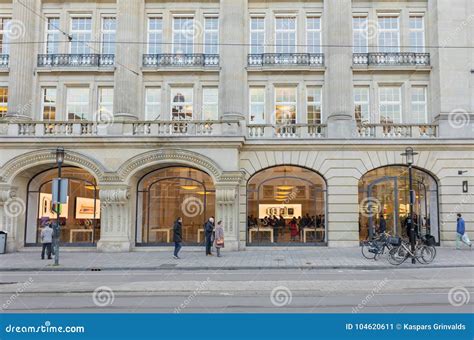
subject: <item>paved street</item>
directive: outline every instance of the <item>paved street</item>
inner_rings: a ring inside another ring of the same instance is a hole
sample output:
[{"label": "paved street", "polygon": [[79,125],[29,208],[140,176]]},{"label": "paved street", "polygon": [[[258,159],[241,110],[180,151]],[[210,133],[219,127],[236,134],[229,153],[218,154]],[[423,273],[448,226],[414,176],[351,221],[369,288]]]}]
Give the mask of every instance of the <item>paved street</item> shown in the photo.
[{"label": "paved street", "polygon": [[39,313],[68,312],[163,312],[167,313],[180,312],[186,313],[233,312],[301,312],[319,313],[326,312],[395,313],[426,312],[473,313],[474,268],[424,268],[416,270],[410,269],[343,270],[327,269],[299,270],[295,269],[251,270],[207,270],[191,271],[173,270],[147,271],[137,270],[133,271],[121,270],[98,272],[83,271],[51,272],[4,272],[0,274],[0,304],[5,312],[35,312]]},{"label": "paved street", "polygon": [[[128,253],[100,253],[93,251],[73,252],[66,250],[60,252],[60,268],[51,267],[52,261],[41,260],[39,250],[0,255],[0,270],[89,270],[93,269],[110,270],[124,269],[129,270],[155,270],[178,269],[188,270],[225,269],[268,269],[272,268],[289,269],[322,269],[327,268],[348,269],[357,268],[362,269],[395,268],[384,259],[373,261],[363,258],[359,247],[345,248],[255,248],[237,252],[223,252],[224,258],[206,257],[203,249],[195,248],[184,248],[181,254],[182,260],[173,260],[171,247],[168,251],[139,251]],[[437,248],[437,257],[430,267],[441,267],[474,266],[474,253],[467,248],[459,251],[452,248]],[[405,262],[399,268],[425,267],[420,264],[412,265],[409,260]]]}]

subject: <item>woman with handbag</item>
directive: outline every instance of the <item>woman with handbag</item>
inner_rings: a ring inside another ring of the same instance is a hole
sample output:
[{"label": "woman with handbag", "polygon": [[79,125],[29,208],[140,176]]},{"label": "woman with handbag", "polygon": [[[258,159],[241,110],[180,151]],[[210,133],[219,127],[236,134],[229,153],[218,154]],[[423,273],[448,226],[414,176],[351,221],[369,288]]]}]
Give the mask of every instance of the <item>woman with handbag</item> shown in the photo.
[{"label": "woman with handbag", "polygon": [[220,249],[223,248],[224,248],[224,232],[222,224],[222,221],[218,221],[217,225],[215,228],[215,236],[214,245],[216,249],[217,255],[217,257],[221,257]]}]

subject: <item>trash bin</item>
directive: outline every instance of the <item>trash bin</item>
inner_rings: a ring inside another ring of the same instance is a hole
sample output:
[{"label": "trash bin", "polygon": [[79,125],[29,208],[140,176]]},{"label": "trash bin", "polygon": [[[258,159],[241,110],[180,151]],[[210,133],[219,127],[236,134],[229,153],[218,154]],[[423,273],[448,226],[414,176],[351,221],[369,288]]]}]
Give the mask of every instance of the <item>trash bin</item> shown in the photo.
[{"label": "trash bin", "polygon": [[0,254],[4,254],[6,253],[7,237],[7,233],[3,231],[0,231]]}]

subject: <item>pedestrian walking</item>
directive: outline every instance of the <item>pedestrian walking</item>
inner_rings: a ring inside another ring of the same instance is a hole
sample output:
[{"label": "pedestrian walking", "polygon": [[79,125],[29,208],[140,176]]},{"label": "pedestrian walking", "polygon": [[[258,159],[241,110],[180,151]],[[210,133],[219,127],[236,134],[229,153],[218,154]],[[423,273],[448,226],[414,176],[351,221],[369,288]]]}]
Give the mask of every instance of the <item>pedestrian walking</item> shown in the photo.
[{"label": "pedestrian walking", "polygon": [[456,240],[456,249],[461,249],[460,244],[463,243],[472,248],[472,243],[469,238],[468,235],[465,230],[465,222],[463,218],[462,217],[461,213],[457,213],[457,219]]},{"label": "pedestrian walking", "polygon": [[214,245],[216,249],[217,255],[217,257],[221,257],[221,253],[220,252],[221,248],[224,248],[224,230],[222,225],[222,221],[218,221],[214,234],[215,234],[215,238]]},{"label": "pedestrian walking", "polygon": [[213,255],[211,251],[212,243],[212,239],[214,228],[214,217],[210,217],[206,223],[204,227],[205,236],[206,252],[206,256],[211,256]]},{"label": "pedestrian walking", "polygon": [[45,250],[49,259],[52,259],[51,255],[52,253],[53,229],[51,227],[50,222],[46,222],[42,230],[40,235],[41,239],[42,246],[41,259],[44,260],[45,256]]},{"label": "pedestrian walking", "polygon": [[380,234],[384,234],[386,231],[386,221],[383,214],[380,214],[379,225],[379,232]]},{"label": "pedestrian walking", "polygon": [[175,222],[173,228],[173,238],[175,245],[173,258],[176,259],[180,259],[179,254],[179,252],[182,247],[182,218],[178,217]]}]

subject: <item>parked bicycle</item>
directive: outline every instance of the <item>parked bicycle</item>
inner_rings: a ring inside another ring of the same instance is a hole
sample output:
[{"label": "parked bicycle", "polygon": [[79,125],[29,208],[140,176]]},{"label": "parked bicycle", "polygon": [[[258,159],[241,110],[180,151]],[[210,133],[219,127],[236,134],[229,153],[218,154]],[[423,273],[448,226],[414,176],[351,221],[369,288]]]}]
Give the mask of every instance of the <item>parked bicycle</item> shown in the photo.
[{"label": "parked bicycle", "polygon": [[415,258],[419,263],[424,264],[428,264],[432,262],[436,256],[436,248],[434,247],[435,241],[433,237],[429,235],[417,240],[414,253],[411,249],[411,245],[410,243],[399,238],[399,244],[389,251],[388,261],[393,265],[399,265],[406,261],[409,258]]},{"label": "parked bicycle", "polygon": [[362,243],[361,250],[362,254],[365,258],[370,259],[378,260],[387,250],[390,251],[393,247],[391,240],[392,236],[386,233],[383,233],[376,238],[372,240],[367,240]]}]

